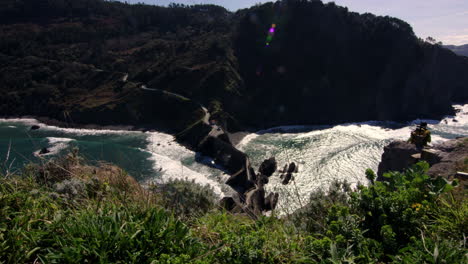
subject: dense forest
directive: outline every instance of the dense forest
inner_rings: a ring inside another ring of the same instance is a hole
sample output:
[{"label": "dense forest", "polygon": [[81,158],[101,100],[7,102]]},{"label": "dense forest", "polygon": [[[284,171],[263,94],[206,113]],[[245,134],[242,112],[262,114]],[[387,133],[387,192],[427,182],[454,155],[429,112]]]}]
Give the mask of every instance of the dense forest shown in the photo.
[{"label": "dense forest", "polygon": [[[332,3],[324,4],[320,1],[287,0],[259,5],[232,13],[221,7],[210,5],[187,6],[174,4],[164,7],[96,0],[20,0],[2,2],[0,6],[0,112],[6,116],[36,115],[45,116],[72,123],[96,123],[102,125],[132,125],[178,132],[197,122],[204,114],[199,105],[204,105],[229,131],[289,124],[326,124],[349,121],[378,120],[409,120],[419,117],[436,118],[453,113],[451,102],[468,100],[467,59],[456,55],[450,51],[417,38],[408,23],[395,18],[353,13]],[[154,91],[140,89],[143,85]]]}]

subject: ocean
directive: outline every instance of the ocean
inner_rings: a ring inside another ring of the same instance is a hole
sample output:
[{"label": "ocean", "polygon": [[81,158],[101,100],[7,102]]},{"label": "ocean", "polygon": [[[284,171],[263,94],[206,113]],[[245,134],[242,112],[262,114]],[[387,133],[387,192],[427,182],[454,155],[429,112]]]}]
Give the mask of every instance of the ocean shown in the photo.
[{"label": "ocean", "polygon": [[[416,120],[408,123],[382,122],[375,121],[327,126],[298,126],[278,127],[249,134],[236,146],[249,155],[252,163],[256,168],[264,159],[275,156],[280,167],[289,162],[296,162],[299,166],[299,170],[290,185],[282,185],[278,174],[273,174],[266,190],[280,192],[279,211],[288,213],[306,203],[311,192],[320,188],[327,190],[330,183],[336,180],[346,180],[354,186],[367,183],[364,172],[368,168],[376,170],[382,154],[384,146],[393,140],[408,140],[411,131],[422,121],[428,122],[432,135],[432,142],[435,143],[462,136],[468,136],[468,105],[455,105],[458,112],[456,116],[446,118],[440,121],[430,120]],[[211,160],[189,150],[175,142],[172,136],[164,133],[150,132],[61,128],[42,124],[34,119],[0,119],[0,168],[3,173],[7,170],[18,171],[29,163],[42,162],[66,153],[72,148],[77,147],[81,155],[89,162],[105,161],[120,166],[142,184],[163,182],[172,179],[184,179],[212,187],[219,196],[228,195],[232,192],[224,183],[228,177],[215,167]],[[52,152],[45,155],[37,155],[44,146]],[[40,130],[30,130],[31,125],[40,125]]]}]

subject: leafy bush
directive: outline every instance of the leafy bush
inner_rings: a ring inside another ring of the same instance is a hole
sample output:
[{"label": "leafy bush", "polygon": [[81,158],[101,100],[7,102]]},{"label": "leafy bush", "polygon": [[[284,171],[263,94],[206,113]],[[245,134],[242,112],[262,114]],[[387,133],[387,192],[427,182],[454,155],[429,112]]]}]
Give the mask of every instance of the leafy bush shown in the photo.
[{"label": "leafy bush", "polygon": [[420,162],[404,173],[394,172],[383,174],[387,181],[383,182],[378,182],[368,187],[361,187],[361,189],[351,195],[351,207],[355,212],[363,217],[362,227],[366,230],[369,237],[383,242],[384,249],[385,253],[396,253],[401,245],[407,244],[410,240],[410,238],[419,234],[419,230],[429,223],[431,216],[431,212],[435,210],[437,206],[436,202],[440,194],[451,190],[454,187],[441,178],[430,178],[426,173],[430,165],[424,162]]},{"label": "leafy bush", "polygon": [[192,182],[181,180],[170,180],[169,182],[162,184],[152,186],[153,191],[161,194],[160,201],[164,207],[178,216],[183,217],[199,217],[216,207],[218,197],[209,185],[203,186],[196,184],[193,180]]},{"label": "leafy bush", "polygon": [[[393,172],[385,174],[387,182],[374,182],[375,173],[368,169],[365,174],[372,183],[368,186],[360,186],[353,191],[348,183],[333,183],[328,192],[321,191],[311,194],[309,204],[292,215],[280,217],[262,217],[255,221],[248,217],[215,210],[215,196],[210,188],[197,185],[192,182],[173,181],[148,191],[139,188],[121,171],[96,167],[97,175],[89,176],[89,170],[72,165],[70,177],[53,185],[44,183],[44,178],[38,177],[34,170],[26,170],[24,175],[0,178],[0,263],[254,263],[468,263],[466,242],[468,207],[464,198],[457,200],[450,191],[456,183],[449,184],[446,180],[430,178],[425,173],[428,167],[426,163],[419,163],[404,173]],[[64,185],[77,181],[72,186],[81,186],[76,197],[56,191],[68,189]],[[50,175],[49,179],[55,181],[57,177]]]},{"label": "leafy bush", "polygon": [[295,232],[295,228],[290,225],[286,225],[283,220],[267,217],[260,218],[257,222],[245,216],[241,217],[221,212],[214,212],[199,219],[195,226],[196,234],[212,247],[205,259],[210,263],[237,263],[241,264],[248,263],[294,263],[303,261],[306,257],[303,251],[303,234]]}]

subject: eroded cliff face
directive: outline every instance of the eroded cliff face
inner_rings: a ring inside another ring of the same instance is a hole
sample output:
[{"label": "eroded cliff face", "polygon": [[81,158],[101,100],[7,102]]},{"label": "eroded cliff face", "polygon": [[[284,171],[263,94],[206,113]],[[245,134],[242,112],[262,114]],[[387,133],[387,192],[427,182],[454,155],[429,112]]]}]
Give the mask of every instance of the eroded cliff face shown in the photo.
[{"label": "eroded cliff face", "polygon": [[[247,91],[251,97],[249,107],[256,110],[243,114],[239,112],[245,122],[266,124],[270,126],[289,124],[333,123],[353,121],[376,120],[410,120],[422,117],[437,119],[445,115],[454,113],[450,106],[453,101],[465,102],[468,98],[468,60],[438,46],[429,44],[417,38],[408,24],[398,19],[386,17],[377,17],[370,14],[361,15],[349,12],[344,8],[316,1],[290,4],[287,0],[273,4],[267,4],[244,11],[239,24],[235,46],[241,72]],[[271,42],[266,43],[267,30],[275,24]]]},{"label": "eroded cliff face", "polygon": [[[206,116],[201,106],[206,107],[217,122],[230,132],[250,127],[255,129],[287,124],[327,124],[353,121],[376,120],[409,120],[417,118],[436,118],[453,113],[451,103],[468,101],[468,60],[440,47],[425,43],[417,38],[408,24],[395,18],[356,14],[333,4],[324,4],[319,1],[278,1],[231,13],[220,7],[205,5],[188,7],[176,6],[169,8],[140,5],[127,5],[115,2],[75,0],[73,5],[61,5],[62,0],[46,1],[20,0],[0,7],[0,92],[0,111],[2,115],[43,115],[71,123],[97,123],[103,125],[128,125],[157,128],[176,133],[187,130]],[[31,5],[42,12],[32,12]],[[151,90],[141,89],[143,85]]]}]

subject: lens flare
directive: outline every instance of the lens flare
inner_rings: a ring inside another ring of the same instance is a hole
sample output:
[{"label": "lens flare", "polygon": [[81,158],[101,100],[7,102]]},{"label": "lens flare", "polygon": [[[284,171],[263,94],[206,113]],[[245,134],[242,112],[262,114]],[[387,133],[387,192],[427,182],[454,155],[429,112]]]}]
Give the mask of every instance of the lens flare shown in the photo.
[{"label": "lens flare", "polygon": [[266,38],[266,46],[270,46],[271,43],[275,34],[277,25],[274,23],[273,23],[270,28],[268,32],[268,34]]}]

